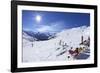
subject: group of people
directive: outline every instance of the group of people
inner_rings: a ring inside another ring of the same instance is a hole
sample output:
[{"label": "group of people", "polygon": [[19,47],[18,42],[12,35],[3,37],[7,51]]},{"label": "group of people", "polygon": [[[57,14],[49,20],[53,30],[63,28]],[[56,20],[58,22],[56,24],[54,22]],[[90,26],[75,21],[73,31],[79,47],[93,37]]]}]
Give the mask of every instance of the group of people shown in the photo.
[{"label": "group of people", "polygon": [[[68,59],[69,58],[72,56],[73,58],[77,58],[80,54],[81,53],[83,53],[87,48],[88,50],[88,48],[90,45],[90,37],[88,37],[88,38],[84,40],[84,38],[85,37],[81,36],[81,41],[77,47],[71,47],[65,42],[61,40],[60,40],[58,44],[62,47],[57,48],[57,50],[62,49],[62,53],[61,51],[57,56],[59,56],[67,52],[71,55],[71,56],[68,56],[67,54]],[[69,48],[71,49],[68,49]]]},{"label": "group of people", "polygon": [[[76,57],[86,49],[86,47],[89,47],[90,45],[90,38],[89,36],[87,40],[85,40],[83,39],[83,35],[81,38],[81,43],[79,44],[80,46],[83,45],[85,47],[79,47],[75,48],[71,47],[71,50],[70,48],[69,52],[72,56]],[[76,50],[73,50],[74,49]]]},{"label": "group of people", "polygon": [[76,57],[82,52],[85,50],[85,47],[79,47],[75,48],[75,49],[74,51],[72,46],[70,50],[69,51],[69,52],[72,56]]}]

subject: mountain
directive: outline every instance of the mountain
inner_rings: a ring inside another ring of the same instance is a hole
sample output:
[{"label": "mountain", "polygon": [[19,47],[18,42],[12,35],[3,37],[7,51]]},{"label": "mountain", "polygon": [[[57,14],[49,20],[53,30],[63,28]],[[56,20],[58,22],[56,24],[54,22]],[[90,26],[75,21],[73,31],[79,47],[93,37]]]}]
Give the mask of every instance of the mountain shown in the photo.
[{"label": "mountain", "polygon": [[[24,31],[23,31],[22,35],[23,37],[22,38],[32,42],[37,40],[35,37],[31,36],[28,32]],[[30,33],[31,33],[31,32],[30,31]]]},{"label": "mountain", "polygon": [[31,40],[35,38],[37,42],[38,41],[42,41],[51,39],[55,37],[56,37],[55,34],[56,33],[44,32],[46,33],[37,32],[27,31],[23,31],[23,36],[27,35],[25,36],[28,37],[26,36],[30,37],[27,39],[31,39]]},{"label": "mountain", "polygon": [[[80,26],[82,27],[78,27],[64,30],[60,32],[55,34],[45,33],[46,34],[42,33],[33,33],[32,31],[30,35],[30,32],[26,32],[22,35],[24,36],[28,36],[27,37],[32,39],[33,38],[34,38],[39,41],[35,41],[31,42],[28,40],[26,40],[23,38],[24,39],[23,44],[24,44],[23,47],[23,62],[31,62],[46,61],[66,61],[70,60],[85,59],[89,59],[90,55],[90,49],[89,45],[88,47],[84,45],[80,45],[80,44],[82,41],[81,37],[83,36],[83,41],[84,41],[88,39],[89,36],[90,38],[90,27],[88,26]],[[77,48],[83,47],[81,46],[84,46],[86,50],[80,53],[77,57],[78,58],[74,58],[69,52],[69,50],[72,48],[70,47],[74,48],[71,50],[75,50]],[[54,38],[52,39],[48,39],[51,37],[54,36]],[[44,37],[46,37],[45,41],[44,38],[42,39],[42,37],[46,36]],[[43,40],[42,42],[41,39]]]}]

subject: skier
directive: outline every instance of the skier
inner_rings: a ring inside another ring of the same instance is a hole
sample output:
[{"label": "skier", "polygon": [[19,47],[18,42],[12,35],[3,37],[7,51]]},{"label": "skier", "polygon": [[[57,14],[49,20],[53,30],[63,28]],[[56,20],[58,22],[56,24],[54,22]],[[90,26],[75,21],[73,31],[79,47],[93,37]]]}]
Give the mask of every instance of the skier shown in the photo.
[{"label": "skier", "polygon": [[32,46],[33,48],[33,44],[32,42]]},{"label": "skier", "polygon": [[83,45],[83,36],[81,36],[81,42]]},{"label": "skier", "polygon": [[79,55],[79,48],[76,48],[75,52],[74,50],[75,56],[75,57]]},{"label": "skier", "polygon": [[88,37],[88,48],[90,45],[90,37]]},{"label": "skier", "polygon": [[71,49],[70,48],[69,52],[71,55],[75,52],[72,50],[73,48],[72,46]]},{"label": "skier", "polygon": [[60,39],[59,44],[60,46],[62,42],[62,41]]},{"label": "skier", "polygon": [[81,41],[80,45],[83,45],[84,41],[83,40],[83,36],[81,36]]}]

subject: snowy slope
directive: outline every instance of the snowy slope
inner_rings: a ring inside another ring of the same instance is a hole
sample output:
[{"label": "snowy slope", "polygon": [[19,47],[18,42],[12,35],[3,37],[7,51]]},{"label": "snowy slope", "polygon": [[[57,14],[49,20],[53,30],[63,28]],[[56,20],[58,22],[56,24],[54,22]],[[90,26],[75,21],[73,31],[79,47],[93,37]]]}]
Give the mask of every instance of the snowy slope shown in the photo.
[{"label": "snowy slope", "polygon": [[74,48],[76,45],[76,48],[78,44],[81,43],[81,36],[84,36],[84,39],[87,39],[90,34],[89,29],[91,28],[89,27],[84,26],[80,27],[74,28],[66,30],[65,30],[57,34],[58,38],[56,39],[61,39],[61,40],[66,42],[67,43],[71,46],[71,44]]},{"label": "snowy slope", "polygon": [[28,35],[24,30],[23,32],[23,39],[25,39],[31,41],[36,41],[38,39],[31,37],[33,36]]},{"label": "snowy slope", "polygon": [[[82,26],[83,27],[79,27],[70,29],[63,30],[63,31],[56,34],[56,37],[49,40],[43,41],[34,41],[32,42],[28,40],[23,38],[23,44],[26,44],[24,45],[23,46],[23,62],[31,62],[46,61],[59,61],[70,60],[74,60],[73,56],[70,55],[68,51],[68,49],[69,51],[71,47],[75,48],[80,46],[79,43],[81,43],[81,36],[84,36],[84,39],[87,39],[88,38],[90,33],[89,31],[90,27]],[[25,36],[26,37],[27,37],[26,33]],[[88,51],[84,52],[85,53]]]}]

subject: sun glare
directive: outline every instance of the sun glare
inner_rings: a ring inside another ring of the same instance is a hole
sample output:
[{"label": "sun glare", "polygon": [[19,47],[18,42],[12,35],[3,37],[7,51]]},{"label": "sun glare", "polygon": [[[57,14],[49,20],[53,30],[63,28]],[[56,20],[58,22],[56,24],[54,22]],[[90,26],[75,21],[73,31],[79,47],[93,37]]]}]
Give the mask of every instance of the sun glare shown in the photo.
[{"label": "sun glare", "polygon": [[36,21],[39,22],[41,21],[41,16],[39,15],[36,16]]}]

